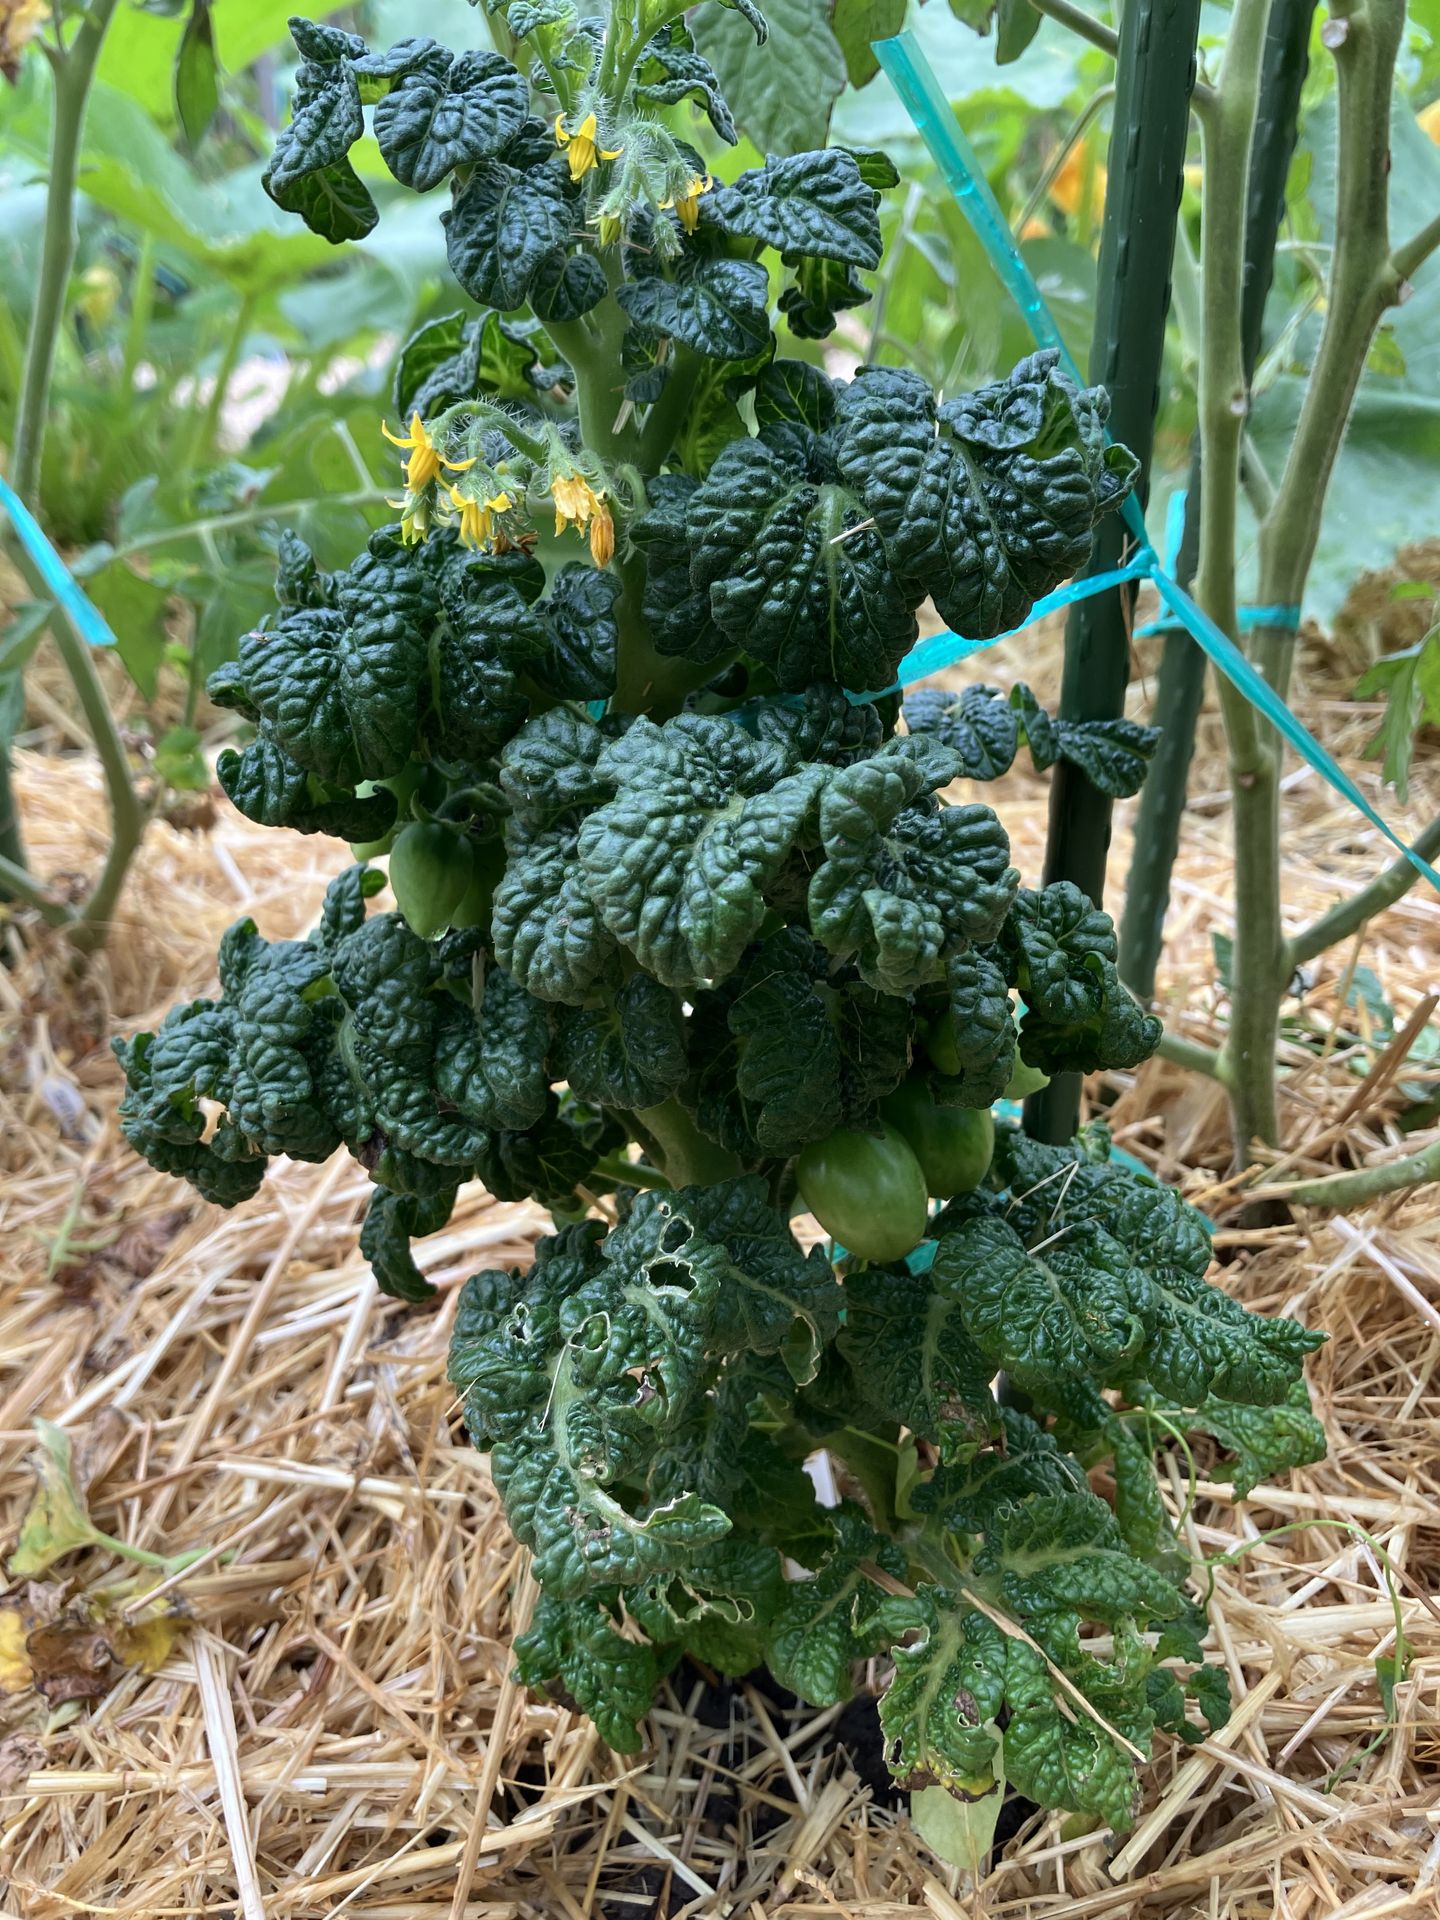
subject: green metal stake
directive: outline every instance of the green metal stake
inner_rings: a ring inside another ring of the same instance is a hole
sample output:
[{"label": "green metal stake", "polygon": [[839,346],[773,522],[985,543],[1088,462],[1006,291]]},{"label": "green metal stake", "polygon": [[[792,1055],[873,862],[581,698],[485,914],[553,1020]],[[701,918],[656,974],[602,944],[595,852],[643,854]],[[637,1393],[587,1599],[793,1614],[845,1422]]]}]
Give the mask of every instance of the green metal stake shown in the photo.
[{"label": "green metal stake", "polygon": [[[1159,673],[1154,719],[1162,734],[1138,803],[1135,842],[1120,933],[1120,971],[1127,985],[1145,1002],[1152,1000],[1198,722],[1206,678],[1206,658],[1187,633],[1176,631],[1166,636]],[[1251,158],[1246,220],[1246,265],[1242,312],[1242,345],[1247,379],[1252,375],[1260,353],[1265,305],[1272,281],[1275,249],[1285,208],[1285,187],[1296,142],[1301,94],[1307,71],[1309,38],[1316,0],[1272,0],[1261,80],[1261,94]],[[1200,483],[1198,444],[1189,475],[1185,523],[1176,577],[1188,587],[1198,562]]]},{"label": "green metal stake", "polygon": [[[1123,13],[1117,57],[1116,95],[1099,268],[1100,302],[1089,376],[1110,391],[1112,432],[1139,458],[1142,504],[1148,479],[1164,351],[1177,214],[1183,185],[1200,8],[1198,0],[1132,0]],[[1060,713],[1076,721],[1119,716],[1129,678],[1131,618],[1135,589],[1130,585],[1076,604],[1067,627]],[[1044,881],[1070,880],[1100,904],[1111,832],[1112,803],[1078,769],[1062,761],[1054,771]],[[1080,1076],[1065,1073],[1025,1103],[1025,1127],[1043,1141],[1069,1140],[1079,1120]],[[1128,536],[1120,516],[1110,516],[1097,533],[1090,570],[1112,569],[1122,561]]]}]

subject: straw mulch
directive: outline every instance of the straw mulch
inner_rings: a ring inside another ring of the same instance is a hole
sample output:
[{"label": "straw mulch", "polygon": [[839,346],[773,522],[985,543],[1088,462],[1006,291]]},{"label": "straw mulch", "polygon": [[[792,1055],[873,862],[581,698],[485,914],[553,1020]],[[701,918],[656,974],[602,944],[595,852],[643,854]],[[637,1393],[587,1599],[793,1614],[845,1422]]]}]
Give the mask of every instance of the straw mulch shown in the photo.
[{"label": "straw mulch", "polygon": [[[543,1216],[470,1190],[450,1227],[419,1249],[440,1303],[418,1311],[379,1298],[354,1246],[365,1181],[349,1162],[279,1168],[253,1203],[223,1215],[130,1156],[113,1127],[118,1077],[104,1042],[211,986],[216,936],[243,912],[274,937],[306,928],[341,849],[250,827],[222,804],[209,834],[156,826],[104,961],[85,982],[66,980],[60,950],[11,924],[0,982],[0,1549],[9,1551],[31,1495],[37,1413],[66,1429],[95,1523],[134,1546],[202,1557],[167,1579],[93,1549],[66,1559],[14,1597],[46,1688],[0,1698],[0,1906],[33,1920],[89,1915],[455,1920],[459,1916],[939,1916],[1284,1916],[1289,1920],[1440,1913],[1440,1417],[1440,1249],[1431,1190],[1340,1221],[1315,1213],[1278,1228],[1244,1224],[1227,1183],[1224,1113],[1214,1088],[1158,1061],[1110,1091],[1118,1138],[1213,1211],[1226,1284],[1249,1303],[1301,1315],[1333,1336],[1310,1370],[1332,1457],[1236,1505],[1225,1488],[1173,1461],[1174,1505],[1194,1554],[1214,1558],[1213,1634],[1240,1706],[1228,1728],[1193,1752],[1162,1741],[1132,1835],[1074,1835],[1023,1808],[978,1888],[932,1859],[883,1785],[869,1707],[815,1715],[756,1685],[719,1689],[682,1670],[637,1761],[620,1761],[570,1712],[520,1695],[507,1680],[509,1636],[532,1596],[481,1459],[459,1434],[443,1362],[458,1282],[478,1265],[524,1259]],[[1440,905],[1420,887],[1352,952],[1319,963],[1296,1016],[1339,1038],[1296,1074],[1286,1108],[1291,1175],[1399,1152],[1397,1080],[1362,1011],[1336,1021],[1344,975],[1363,958],[1404,1023],[1434,983]],[[1176,1026],[1212,1042],[1222,1010],[1208,936],[1228,923],[1225,783],[1212,722],[1205,722],[1163,993]],[[1306,774],[1292,782],[1286,886],[1298,920],[1360,882],[1382,856],[1375,837]],[[104,834],[97,775],[87,760],[25,755],[20,790],[38,869],[93,869]],[[1039,873],[1044,783],[1018,775],[1001,802],[1023,872]],[[1334,702],[1324,656],[1307,657],[1311,720],[1357,759],[1367,720]],[[1395,1648],[1396,1604],[1411,1658],[1388,1725],[1373,1663]]]}]

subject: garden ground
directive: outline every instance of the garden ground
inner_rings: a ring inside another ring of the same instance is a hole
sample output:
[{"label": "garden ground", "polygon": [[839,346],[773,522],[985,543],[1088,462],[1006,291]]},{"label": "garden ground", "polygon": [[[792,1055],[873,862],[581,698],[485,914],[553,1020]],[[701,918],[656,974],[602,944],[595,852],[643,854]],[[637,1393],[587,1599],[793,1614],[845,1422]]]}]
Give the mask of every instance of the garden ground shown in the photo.
[{"label": "garden ground", "polygon": [[[1241,1504],[1175,1453],[1174,1508],[1196,1556],[1244,1555],[1215,1567],[1212,1618],[1239,1707],[1227,1729],[1194,1751],[1161,1742],[1135,1831],[1116,1846],[1037,1815],[1013,1830],[977,1894],[936,1864],[889,1795],[865,1709],[815,1713],[751,1686],[719,1689],[688,1668],[676,1675],[642,1757],[611,1756],[579,1715],[525,1698],[507,1682],[509,1637],[531,1589],[482,1463],[459,1433],[443,1360],[459,1282],[478,1266],[522,1260],[546,1216],[467,1188],[450,1227],[417,1249],[440,1300],[419,1310],[379,1297],[355,1246],[366,1181],[354,1164],[280,1165],[253,1202],[224,1215],[134,1158],[114,1128],[119,1079],[107,1042],[210,990],[217,935],[247,912],[270,938],[304,931],[343,849],[251,826],[221,802],[209,831],[157,824],[138,864],[107,955],[85,985],[66,984],[59,946],[26,949],[11,926],[0,993],[0,1546],[10,1547],[32,1492],[33,1415],[66,1428],[95,1521],[135,1546],[203,1555],[138,1608],[116,1561],[71,1559],[13,1599],[50,1698],[2,1689],[27,1677],[0,1640],[0,1902],[26,1916],[351,1915],[357,1920],[737,1914],[747,1920],[980,1914],[1024,1920],[1272,1915],[1312,1920],[1440,1913],[1440,1240],[1434,1188],[1340,1219],[1316,1211],[1266,1227],[1240,1224],[1219,1088],[1158,1060],[1103,1087],[1118,1140],[1212,1214],[1226,1285],[1249,1305],[1298,1315],[1332,1335],[1309,1369],[1332,1455]],[[1364,966],[1402,1029],[1437,984],[1440,903],[1421,885],[1362,940],[1321,962],[1293,1008],[1284,1164],[1262,1175],[1269,1185],[1414,1149],[1392,1126],[1411,1081]],[[1224,1009],[1209,935],[1229,914],[1225,777],[1214,715],[1204,721],[1161,987],[1170,1026],[1213,1045]],[[37,871],[94,870],[106,833],[98,772],[51,734],[19,759],[19,790]],[[1376,834],[1304,772],[1288,788],[1287,901],[1305,919],[1369,877],[1387,856]],[[1346,701],[1355,665],[1312,645],[1302,671],[1304,715],[1379,799],[1374,764],[1358,757],[1374,718]],[[1027,879],[1041,867],[1046,783],[1015,773],[1000,806]],[[1377,1546],[1390,1558],[1410,1657],[1388,1729],[1374,1662],[1395,1649],[1396,1617]],[[1412,831],[1440,799],[1433,755],[1411,791]],[[66,1576],[79,1569],[92,1591],[84,1614]],[[1129,850],[1122,821],[1111,872],[1123,877]],[[1034,636],[1025,653],[1058,661],[1054,641]]]}]

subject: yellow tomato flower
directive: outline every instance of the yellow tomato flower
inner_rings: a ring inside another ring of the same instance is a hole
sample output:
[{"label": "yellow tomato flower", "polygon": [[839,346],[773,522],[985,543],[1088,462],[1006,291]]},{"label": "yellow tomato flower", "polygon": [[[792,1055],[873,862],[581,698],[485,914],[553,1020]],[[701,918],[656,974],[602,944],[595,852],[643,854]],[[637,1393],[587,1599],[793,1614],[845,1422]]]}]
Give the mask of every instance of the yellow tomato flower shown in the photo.
[{"label": "yellow tomato flower", "polygon": [[1421,110],[1417,117],[1418,124],[1434,143],[1440,144],[1440,98]]},{"label": "yellow tomato flower", "polygon": [[598,145],[597,116],[592,112],[585,116],[577,130],[572,134],[565,126],[563,113],[556,118],[554,125],[557,144],[566,150],[572,181],[578,182],[602,160],[613,160],[619,157],[624,148],[608,150]]},{"label": "yellow tomato flower", "polygon": [[418,494],[438,478],[442,465],[457,473],[464,471],[476,464],[474,458],[456,463],[441,454],[417,411],[412,414],[409,436],[398,437],[390,432],[387,424],[382,420],[382,433],[394,445],[409,452],[405,467],[405,483],[409,492]]},{"label": "yellow tomato flower", "polygon": [[589,546],[593,562],[597,568],[604,568],[613,556],[615,549],[615,531],[614,520],[608,507],[602,499],[598,499],[590,521]]},{"label": "yellow tomato flower", "polygon": [[713,177],[692,176],[688,181],[684,193],[661,202],[662,209],[674,209],[686,231],[693,234],[697,229],[699,217],[698,208],[699,197],[713,189]]},{"label": "yellow tomato flower", "polygon": [[462,546],[479,549],[490,546],[494,541],[496,516],[510,510],[514,502],[506,491],[481,499],[465,496],[457,488],[449,487],[449,499],[460,515],[459,534]]},{"label": "yellow tomato flower", "polygon": [[555,532],[557,536],[569,526],[584,528],[599,504],[599,497],[584,476],[578,472],[556,473],[552,480],[550,489],[556,511]]},{"label": "yellow tomato flower", "polygon": [[22,54],[49,12],[48,0],[0,0],[0,71],[11,84],[18,81]]},{"label": "yellow tomato flower", "polygon": [[549,489],[556,509],[555,530],[557,536],[569,526],[581,532],[588,528],[590,549],[595,565],[603,567],[613,555],[615,548],[615,527],[612,513],[605,501],[604,489],[597,491],[580,471],[554,473]]}]

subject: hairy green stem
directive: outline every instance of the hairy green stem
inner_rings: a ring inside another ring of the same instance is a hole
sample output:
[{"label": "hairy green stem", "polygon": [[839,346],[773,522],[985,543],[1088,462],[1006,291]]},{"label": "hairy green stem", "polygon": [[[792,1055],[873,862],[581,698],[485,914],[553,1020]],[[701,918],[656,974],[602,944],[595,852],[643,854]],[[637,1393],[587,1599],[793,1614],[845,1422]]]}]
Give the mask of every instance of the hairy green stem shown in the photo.
[{"label": "hairy green stem", "polygon": [[1282,1195],[1289,1204],[1323,1207],[1347,1211],[1384,1196],[1440,1180],[1440,1137],[1416,1153],[1375,1166],[1286,1185]]},{"label": "hairy green stem", "polygon": [[[1404,0],[1334,0],[1328,40],[1336,64],[1338,95],[1336,235],[1321,339],[1275,502],[1260,531],[1260,602],[1299,605],[1317,544],[1325,498],[1371,342],[1386,308],[1400,293],[1388,239],[1389,121],[1393,74],[1404,23]],[[1230,1074],[1237,1157],[1244,1158],[1253,1139],[1277,1143],[1275,1035],[1292,968],[1281,919],[1280,742],[1272,729],[1232,690],[1223,701],[1231,757],[1236,867],[1236,914],[1232,1024],[1225,1051]],[[1286,628],[1257,630],[1252,643],[1253,658],[1279,693],[1288,690],[1295,634]],[[1216,196],[1217,224],[1223,226],[1228,201]]]},{"label": "hairy green stem", "polygon": [[[1287,978],[1295,969],[1357,932],[1362,926],[1402,898],[1422,876],[1416,867],[1402,855],[1353,896],[1340,902],[1285,944],[1285,962]],[[1415,851],[1430,862],[1440,855],[1440,817],[1435,818],[1422,831],[1413,843]]]}]

